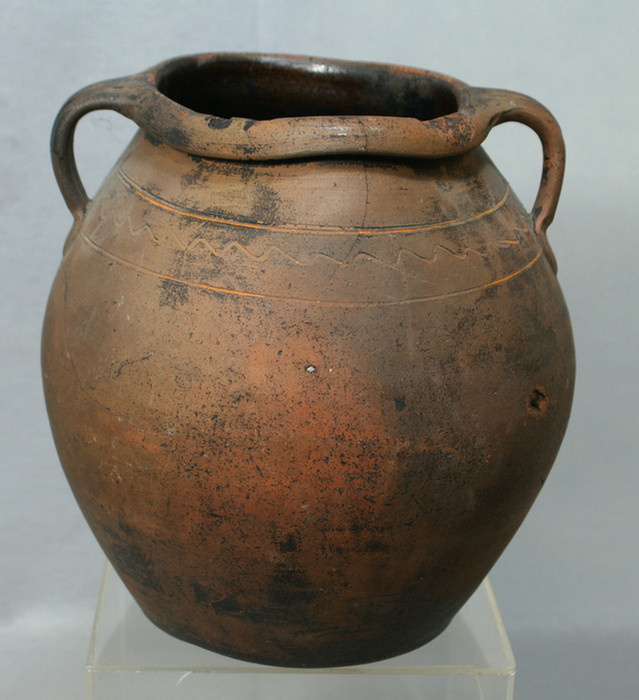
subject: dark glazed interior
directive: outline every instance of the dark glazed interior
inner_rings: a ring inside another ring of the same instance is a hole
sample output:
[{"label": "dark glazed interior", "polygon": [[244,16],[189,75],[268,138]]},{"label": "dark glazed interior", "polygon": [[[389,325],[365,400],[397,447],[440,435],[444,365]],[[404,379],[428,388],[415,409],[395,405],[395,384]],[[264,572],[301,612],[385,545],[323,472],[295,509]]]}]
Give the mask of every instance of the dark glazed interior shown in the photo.
[{"label": "dark glazed interior", "polygon": [[338,115],[356,115],[410,117],[425,121],[455,112],[458,107],[457,99],[450,86],[435,78],[375,65],[349,65],[321,61],[293,63],[285,60],[234,57],[217,59],[203,63],[180,64],[169,69],[159,77],[157,89],[168,98],[196,112],[228,119],[237,117],[254,120],[266,120],[275,118]]}]

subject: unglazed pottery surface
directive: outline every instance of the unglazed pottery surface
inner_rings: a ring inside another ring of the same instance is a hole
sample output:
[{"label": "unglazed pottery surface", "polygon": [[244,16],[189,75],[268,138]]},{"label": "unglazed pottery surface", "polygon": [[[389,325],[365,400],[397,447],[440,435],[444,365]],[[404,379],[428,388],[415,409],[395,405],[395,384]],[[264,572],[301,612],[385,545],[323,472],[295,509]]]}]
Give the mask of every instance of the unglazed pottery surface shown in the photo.
[{"label": "unglazed pottery surface", "polygon": [[[563,172],[563,140],[551,114],[531,99],[515,93],[471,88],[450,78],[414,69],[293,57],[214,54],[176,59],[138,75],[94,85],[73,96],[59,114],[52,138],[53,167],[75,221],[48,304],[43,337],[44,383],[51,424],[62,464],[85,517],[118,573],[150,619],[175,636],[231,656],[282,666],[332,666],[365,662],[408,651],[438,635],[481,582],[521,523],[549,472],[566,427],[573,392],[574,358],[570,325],[545,233],[555,211]],[[79,181],[72,150],[74,124],[89,110],[112,108],[136,121],[141,128],[91,202]],[[532,215],[528,214],[480,146],[492,125],[519,120],[539,133],[544,154],[542,182]]]}]

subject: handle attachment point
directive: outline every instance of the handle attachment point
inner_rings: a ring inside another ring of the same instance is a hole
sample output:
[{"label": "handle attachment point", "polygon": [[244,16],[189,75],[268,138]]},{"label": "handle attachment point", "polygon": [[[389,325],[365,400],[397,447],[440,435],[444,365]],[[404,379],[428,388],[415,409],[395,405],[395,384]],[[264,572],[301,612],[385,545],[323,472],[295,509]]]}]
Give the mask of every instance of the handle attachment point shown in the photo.
[{"label": "handle attachment point", "polygon": [[543,105],[529,97],[519,93],[502,90],[479,88],[470,88],[470,99],[476,110],[476,118],[480,123],[479,130],[483,139],[494,126],[511,121],[522,123],[532,129],[541,140],[543,155],[542,173],[538,192],[532,210],[533,227],[553,271],[557,274],[557,262],[548,241],[546,232],[554,217],[561,190],[565,167],[565,146],[559,125],[551,114]]},{"label": "handle attachment point", "polygon": [[76,225],[82,221],[89,199],[78,172],[74,152],[74,135],[77,124],[82,117],[92,111],[107,109],[115,111],[136,121],[142,105],[145,90],[149,85],[143,81],[143,75],[135,75],[122,78],[100,82],[89,86],[72,95],[63,106],[57,116],[52,130],[50,146],[53,169],[59,187],[65,201],[75,220]]}]

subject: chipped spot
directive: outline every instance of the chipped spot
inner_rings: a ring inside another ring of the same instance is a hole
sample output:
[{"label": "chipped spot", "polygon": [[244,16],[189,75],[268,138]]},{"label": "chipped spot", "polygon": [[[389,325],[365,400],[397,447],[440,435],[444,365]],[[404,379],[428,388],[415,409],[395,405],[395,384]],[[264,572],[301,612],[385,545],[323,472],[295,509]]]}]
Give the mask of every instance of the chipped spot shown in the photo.
[{"label": "chipped spot", "polygon": [[218,130],[222,130],[228,128],[231,124],[233,120],[230,118],[222,118],[213,116],[207,117],[207,124],[211,129]]},{"label": "chipped spot", "polygon": [[544,388],[542,387],[534,387],[529,395],[527,405],[527,412],[532,415],[541,417],[546,411],[548,406],[549,400]]}]

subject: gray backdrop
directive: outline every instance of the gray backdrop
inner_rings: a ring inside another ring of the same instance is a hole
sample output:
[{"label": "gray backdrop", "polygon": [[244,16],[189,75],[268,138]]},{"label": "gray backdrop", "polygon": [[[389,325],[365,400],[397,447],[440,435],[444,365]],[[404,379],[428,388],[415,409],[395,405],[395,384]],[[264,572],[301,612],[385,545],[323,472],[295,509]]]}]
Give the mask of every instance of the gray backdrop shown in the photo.
[{"label": "gray backdrop", "polygon": [[[55,185],[48,158],[48,137],[55,113],[69,94],[90,82],[134,72],[177,54],[219,50],[275,51],[408,64],[447,73],[471,84],[512,89],[530,94],[548,106],[562,125],[568,148],[568,168],[563,197],[549,235],[559,262],[559,276],[572,314],[578,355],[577,389],[571,423],[554,470],[529,517],[490,575],[518,661],[516,698],[639,698],[638,509],[638,333],[636,315],[639,290],[635,268],[639,254],[637,168],[638,162],[639,3],[634,0],[441,2],[317,0],[311,3],[277,0],[193,1],[3,0],[0,10],[1,253],[0,258],[0,436],[0,696],[10,698],[83,698],[82,672],[103,557],[81,517],[59,467],[45,415],[39,375],[39,333],[45,302],[71,220]],[[101,112],[82,121],[76,141],[80,169],[91,193],[135,130],[123,118]],[[539,179],[540,149],[535,135],[520,125],[501,125],[485,145],[524,202],[531,204]]]}]

